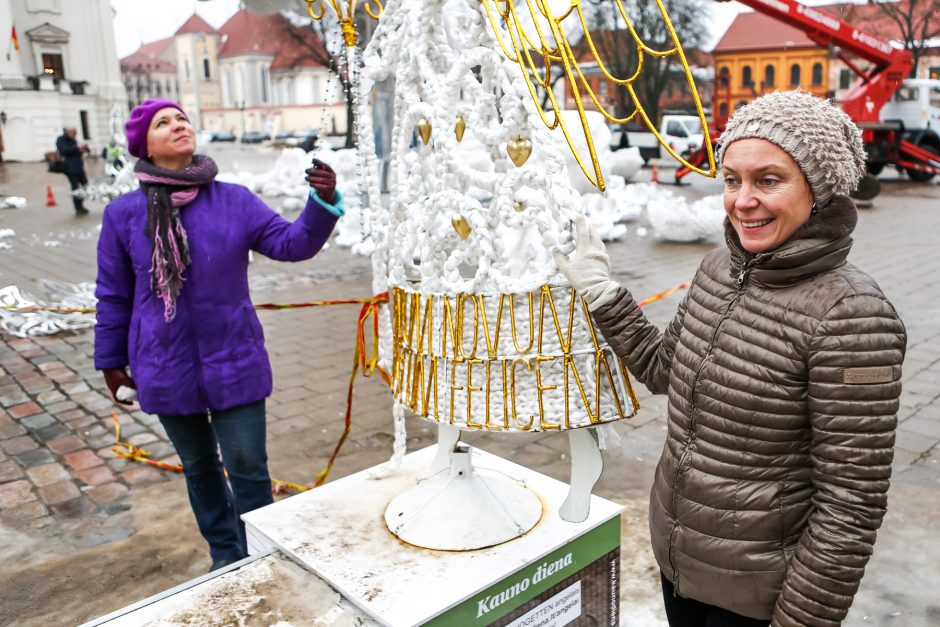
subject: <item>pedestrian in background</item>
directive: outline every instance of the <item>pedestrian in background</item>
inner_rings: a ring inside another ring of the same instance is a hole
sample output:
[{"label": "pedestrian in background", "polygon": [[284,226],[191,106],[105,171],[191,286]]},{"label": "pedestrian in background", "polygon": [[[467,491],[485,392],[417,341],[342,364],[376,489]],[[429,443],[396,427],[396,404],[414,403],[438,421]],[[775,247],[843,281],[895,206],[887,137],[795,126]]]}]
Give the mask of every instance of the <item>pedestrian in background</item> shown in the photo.
[{"label": "pedestrian in background", "polygon": [[655,474],[649,508],[652,548],[659,564],[667,618],[672,627],[795,626],[835,627],[845,618],[861,580],[886,509],[906,339],[903,323],[874,280],[847,261],[858,213],[849,195],[865,171],[865,155],[860,131],[845,114],[827,102],[798,91],[767,94],[735,112],[718,144],[724,192],[726,246],[706,255],[675,318],[662,333],[647,320],[631,294],[610,279],[610,264],[600,238],[580,221],[573,260],[555,251],[558,266],[584,297],[599,327],[631,372],[655,394],[668,394],[668,427],[665,445]]},{"label": "pedestrian in background", "polygon": [[143,411],[158,415],[182,462],[190,501],[200,530],[208,543],[214,570],[248,555],[241,514],[273,502],[265,442],[265,399],[272,393],[272,371],[264,345],[263,332],[249,296],[247,269],[251,250],[279,261],[300,261],[312,258],[328,239],[344,207],[332,168],[317,160],[306,172],[311,191],[305,208],[293,223],[286,221],[243,186],[215,181],[217,166],[210,157],[196,154],[195,130],[179,104],[163,99],[146,100],[133,110],[126,126],[129,153],[139,159],[134,169],[142,187],[115,200],[105,208],[98,246],[97,319],[95,330],[95,362],[114,398],[123,402],[133,387]]},{"label": "pedestrian in background", "polygon": [[88,184],[87,178],[84,166],[83,155],[89,152],[88,146],[84,144],[79,144],[76,139],[77,133],[77,127],[65,128],[63,134],[56,140],[56,148],[61,157],[65,162],[65,173],[68,178],[73,193],[72,198],[76,215],[86,215],[90,212],[83,207],[83,200],[74,195],[75,190]]}]

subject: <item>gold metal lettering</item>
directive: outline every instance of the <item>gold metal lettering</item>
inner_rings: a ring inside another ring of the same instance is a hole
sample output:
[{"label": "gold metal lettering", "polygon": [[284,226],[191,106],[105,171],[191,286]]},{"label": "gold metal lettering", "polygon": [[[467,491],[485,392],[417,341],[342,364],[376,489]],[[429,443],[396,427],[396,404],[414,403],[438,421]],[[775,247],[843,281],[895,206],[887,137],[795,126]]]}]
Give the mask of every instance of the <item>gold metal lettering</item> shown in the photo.
[{"label": "gold metal lettering", "polygon": [[520,347],[517,338],[515,314],[514,297],[513,293],[509,295],[509,301],[511,313],[510,317],[512,337],[514,345],[517,351],[522,354],[526,354],[532,349],[535,338],[535,331],[533,327],[534,323],[534,298],[531,292],[527,294],[529,315],[529,333],[530,335],[529,342],[525,349]]},{"label": "gold metal lettering", "polygon": [[[479,331],[479,317],[480,305],[474,295],[462,294],[458,296],[458,306],[460,310],[461,328],[460,332],[461,344],[461,351],[468,359],[475,358],[478,347]],[[466,326],[465,305],[468,300],[473,304],[473,345],[469,355],[463,346],[464,332]]]},{"label": "gold metal lettering", "polygon": [[554,356],[538,356],[536,359],[536,385],[539,413],[539,425],[541,430],[555,430],[560,429],[560,424],[549,423],[545,421],[545,417],[543,403],[543,392],[549,390],[556,390],[557,386],[542,386],[540,364],[544,362],[554,361]]},{"label": "gold metal lettering", "polygon": [[482,390],[483,388],[472,385],[472,377],[473,365],[483,363],[483,360],[478,358],[469,358],[467,361],[467,374],[466,391],[467,395],[466,404],[466,426],[469,428],[480,428],[484,425],[472,422],[472,416],[471,401],[473,392]]},{"label": "gold metal lettering", "polygon": [[517,428],[523,431],[530,430],[535,419],[534,415],[530,414],[528,424],[524,425],[520,422],[516,404],[517,397],[516,392],[516,367],[519,362],[524,363],[527,371],[531,372],[532,368],[529,360],[521,358],[517,358],[512,361],[510,389],[511,397],[512,416]]},{"label": "gold metal lettering", "polygon": [[454,359],[451,363],[450,392],[450,411],[449,420],[450,424],[454,424],[455,404],[455,391],[465,390],[463,387],[456,385],[456,370],[457,364],[462,362],[464,360]]},{"label": "gold metal lettering", "polygon": [[491,339],[485,305],[483,301],[483,295],[477,295],[479,307],[482,312],[482,318],[483,328],[487,349],[488,358],[492,360],[496,358],[498,352],[502,313],[505,295],[500,293],[499,297],[497,309],[495,337]]}]

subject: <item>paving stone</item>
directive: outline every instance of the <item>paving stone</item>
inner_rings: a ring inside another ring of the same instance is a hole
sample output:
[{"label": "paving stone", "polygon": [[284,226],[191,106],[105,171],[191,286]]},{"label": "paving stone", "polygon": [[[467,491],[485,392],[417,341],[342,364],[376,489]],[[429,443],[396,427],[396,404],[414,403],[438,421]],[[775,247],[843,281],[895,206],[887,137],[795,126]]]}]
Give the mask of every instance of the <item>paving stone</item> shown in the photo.
[{"label": "paving stone", "polygon": [[89,415],[83,410],[81,409],[73,409],[60,413],[56,413],[56,416],[60,421],[69,422]]},{"label": "paving stone", "polygon": [[31,468],[37,466],[54,462],[56,458],[47,448],[37,448],[19,453],[13,456],[24,468]]},{"label": "paving stone", "polygon": [[903,428],[899,428],[896,433],[895,447],[905,449],[919,454],[926,452],[935,447],[938,443],[938,437],[926,437],[921,434],[908,431]]},{"label": "paving stone", "polygon": [[65,400],[66,398],[60,391],[53,391],[45,392],[37,396],[37,402],[46,407],[49,405]]},{"label": "paving stone", "polygon": [[50,508],[55,516],[59,518],[72,519],[79,518],[97,513],[98,509],[94,503],[84,496],[80,496],[77,498],[73,498],[69,500],[52,505]]},{"label": "paving stone", "polygon": [[39,429],[34,432],[36,436],[42,444],[54,439],[60,439],[72,433],[68,427],[60,423],[56,423]]},{"label": "paving stone", "polygon": [[8,394],[0,395],[0,405],[7,407],[24,403],[29,401],[29,397],[17,386],[20,391]]},{"label": "paving stone", "polygon": [[28,402],[11,407],[6,410],[10,416],[16,419],[19,419],[39,413],[43,411],[41,407],[34,402]]},{"label": "paving stone", "polygon": [[5,483],[13,480],[22,478],[24,475],[18,464],[13,460],[6,460],[0,463],[0,483]]},{"label": "paving stone", "polygon": [[36,500],[36,496],[32,490],[32,486],[27,480],[19,480],[0,484],[0,509],[4,510],[15,507]]},{"label": "paving stone", "polygon": [[82,435],[87,438],[99,437],[104,434],[109,432],[104,427],[99,424],[95,424],[90,426],[82,431]]},{"label": "paving stone", "polygon": [[45,407],[47,412],[54,415],[57,415],[65,413],[78,407],[78,405],[72,401],[68,400],[64,400],[64,401],[46,405]]},{"label": "paving stone", "polygon": [[39,487],[39,494],[42,501],[48,505],[53,505],[61,503],[80,497],[81,493],[77,486],[70,480],[64,480],[48,485]]},{"label": "paving stone", "polygon": [[164,478],[162,473],[167,472],[148,465],[138,465],[120,474],[121,478],[130,486],[138,485],[162,480]]},{"label": "paving stone", "polygon": [[86,493],[86,496],[93,501],[101,505],[113,502],[129,494],[130,491],[128,487],[120,483],[114,482],[98,486]]},{"label": "paving stone", "polygon": [[0,513],[4,519],[15,522],[28,522],[42,517],[48,515],[49,511],[43,503],[36,500],[7,509],[3,509]]},{"label": "paving stone", "polygon": [[21,424],[29,429],[37,430],[58,423],[52,416],[44,412],[42,413],[36,414],[20,420]]},{"label": "paving stone", "polygon": [[900,425],[903,429],[916,434],[920,434],[929,438],[937,439],[940,438],[940,419],[927,417],[922,415],[922,410],[906,420]]},{"label": "paving stone", "polygon": [[106,459],[106,463],[109,468],[114,471],[119,473],[122,472],[135,463],[130,460],[123,458],[116,458],[112,459]]},{"label": "paving stone", "polygon": [[121,440],[130,441],[132,437],[142,434],[147,431],[146,428],[139,424],[133,423],[121,427]]},{"label": "paving stone", "polygon": [[104,465],[75,471],[76,476],[87,485],[94,486],[102,485],[115,480],[114,476],[110,469]]},{"label": "paving stone", "polygon": [[71,396],[81,393],[89,391],[90,387],[83,381],[80,382],[72,383],[62,386],[63,391],[66,395]]},{"label": "paving stone", "polygon": [[5,453],[9,455],[16,455],[29,450],[35,449],[39,446],[35,439],[28,435],[24,435],[7,439],[0,441],[0,448]]},{"label": "paving stone", "polygon": [[71,467],[76,470],[86,469],[103,464],[103,460],[99,457],[91,449],[83,449],[81,450],[69,453],[64,456],[65,462]]},{"label": "paving stone", "polygon": [[64,437],[48,440],[45,445],[53,452],[58,455],[62,455],[79,449],[83,447],[84,443],[82,439],[75,435],[69,435]]},{"label": "paving stone", "polygon": [[113,434],[106,434],[93,438],[86,438],[86,441],[89,447],[96,449],[108,448],[112,446],[116,445],[116,440]]},{"label": "paving stone", "polygon": [[27,470],[27,475],[36,486],[43,486],[50,485],[57,482],[70,480],[70,476],[67,470],[59,463],[51,463],[34,467]]},{"label": "paving stone", "polygon": [[26,428],[19,424],[15,423],[7,416],[3,416],[0,420],[0,440],[11,438],[22,435],[26,433]]}]

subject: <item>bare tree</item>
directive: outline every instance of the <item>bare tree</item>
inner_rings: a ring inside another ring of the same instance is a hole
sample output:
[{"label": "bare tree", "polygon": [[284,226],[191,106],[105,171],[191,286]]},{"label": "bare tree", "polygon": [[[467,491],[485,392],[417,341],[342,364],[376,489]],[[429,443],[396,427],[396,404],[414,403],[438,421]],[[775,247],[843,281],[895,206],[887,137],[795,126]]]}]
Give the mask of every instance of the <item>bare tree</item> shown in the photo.
[{"label": "bare tree", "polygon": [[[631,77],[636,71],[639,61],[639,49],[613,0],[586,0],[586,11],[592,39],[603,62],[613,75],[619,78]],[[658,122],[660,115],[660,99],[670,82],[686,79],[678,70],[682,68],[677,56],[653,57],[645,54],[642,72],[633,85],[639,100],[652,121]],[[701,46],[706,39],[707,9],[702,0],[663,0],[662,3],[685,50]],[[645,0],[624,0],[624,6],[636,33],[645,44],[654,50],[669,50],[673,45],[657,3]],[[611,85],[617,92],[616,115],[620,118],[634,111],[634,105],[625,86]]]},{"label": "bare tree", "polygon": [[[302,58],[311,60],[324,67],[337,78],[345,96],[346,120],[345,148],[352,148],[355,144],[355,108],[353,83],[355,79],[353,69],[345,64],[346,46],[340,34],[336,18],[328,12],[321,21],[312,20],[307,14],[302,14],[292,11],[283,11],[278,34],[296,50],[301,51]],[[374,27],[372,19],[363,10],[356,13],[356,21],[359,46],[364,47],[367,43]]]},{"label": "bare tree", "polygon": [[903,0],[899,2],[892,0],[868,0],[868,4],[876,6],[878,10],[878,14],[887,18],[898,27],[904,46],[911,51],[913,59],[913,76],[916,76],[919,61],[931,44],[931,40],[940,37],[940,0]]}]

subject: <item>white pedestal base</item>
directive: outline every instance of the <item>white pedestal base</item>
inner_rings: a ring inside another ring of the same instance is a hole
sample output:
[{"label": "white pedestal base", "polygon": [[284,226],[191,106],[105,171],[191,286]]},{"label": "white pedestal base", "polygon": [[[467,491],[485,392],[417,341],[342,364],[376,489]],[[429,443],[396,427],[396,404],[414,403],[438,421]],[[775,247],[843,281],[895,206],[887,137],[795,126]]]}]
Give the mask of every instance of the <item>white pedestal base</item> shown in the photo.
[{"label": "white pedestal base", "polygon": [[[528,533],[498,546],[463,552],[444,552],[416,547],[400,541],[388,531],[383,521],[387,504],[426,475],[436,447],[431,447],[406,455],[397,474],[383,479],[370,479],[366,470],[244,515],[251,552],[278,549],[325,580],[355,606],[386,626],[407,627],[424,624],[461,626],[489,625],[512,611],[527,611],[527,603],[541,603],[536,594],[555,594],[547,602],[571,604],[562,593],[577,583],[578,612],[582,609],[580,592],[603,580],[611,589],[617,589],[617,559],[610,554],[619,551],[619,506],[593,495],[588,516],[582,523],[565,522],[556,514],[567,493],[567,485],[476,448],[471,452],[476,469],[495,471],[525,484],[542,501],[542,518]],[[441,522],[446,526],[469,514],[467,507],[458,507]],[[608,624],[617,612],[615,591],[605,611],[613,614],[598,624]],[[590,569],[583,582],[578,573]]]},{"label": "white pedestal base", "polygon": [[[450,468],[418,482],[415,486],[394,498],[386,509],[384,518],[389,531],[402,540],[417,547],[447,551],[467,551],[498,545],[518,537],[532,529],[542,517],[542,505],[536,494],[509,476],[490,470],[476,470],[473,466],[471,448],[466,445],[458,445],[450,454]],[[461,512],[461,516],[454,516],[454,512]]]}]

